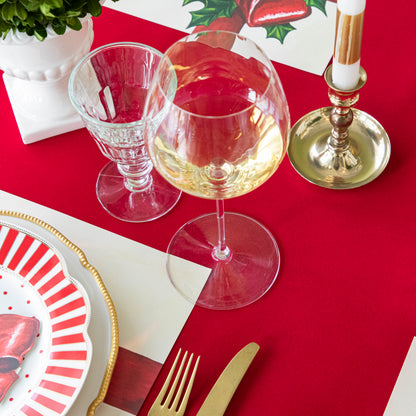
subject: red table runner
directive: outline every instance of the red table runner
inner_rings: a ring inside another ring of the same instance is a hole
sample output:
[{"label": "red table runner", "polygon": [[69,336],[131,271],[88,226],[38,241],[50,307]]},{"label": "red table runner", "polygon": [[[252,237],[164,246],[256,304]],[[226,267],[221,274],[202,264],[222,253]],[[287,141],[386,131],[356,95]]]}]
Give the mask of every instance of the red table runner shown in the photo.
[{"label": "red table runner", "polygon": [[[210,388],[226,363],[238,349],[250,341],[258,342],[262,348],[227,410],[227,415],[250,416],[254,414],[274,415],[347,416],[355,415],[380,416],[384,410],[416,329],[416,264],[414,260],[416,227],[414,210],[416,205],[415,174],[416,144],[411,126],[416,90],[414,75],[414,47],[411,35],[415,5],[411,3],[395,4],[383,0],[377,3],[368,1],[365,15],[361,62],[369,76],[356,107],[369,113],[381,123],[389,135],[392,146],[391,159],[384,173],[373,182],[361,188],[347,191],[328,190],[308,183],[295,172],[287,158],[273,177],[253,193],[226,202],[226,209],[252,216],[268,227],[277,239],[282,255],[282,265],[277,282],[268,294],[253,305],[232,312],[217,312],[195,308],[176,344],[202,356],[189,407],[189,415],[195,414]],[[0,85],[2,115],[0,188],[161,250],[165,250],[172,235],[185,221],[215,209],[214,203],[184,195],[174,210],[159,220],[146,224],[121,223],[104,212],[95,196],[95,182],[99,171],[106,161],[84,129],[29,145],[22,144],[4,86]],[[116,41],[134,41],[147,44],[163,51],[184,34],[177,31],[104,8],[102,16],[94,21],[95,39],[93,47]],[[309,111],[328,105],[327,87],[323,78],[281,65],[276,66],[288,98],[293,123]],[[163,368],[139,415],[146,415],[168,371],[169,364]]]}]

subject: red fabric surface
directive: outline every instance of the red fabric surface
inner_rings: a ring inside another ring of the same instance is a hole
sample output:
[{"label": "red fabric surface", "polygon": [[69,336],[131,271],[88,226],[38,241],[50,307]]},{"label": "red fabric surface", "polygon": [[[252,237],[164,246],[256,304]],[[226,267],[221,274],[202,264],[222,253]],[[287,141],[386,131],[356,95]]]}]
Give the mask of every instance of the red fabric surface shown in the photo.
[{"label": "red fabric surface", "polygon": [[136,414],[142,405],[160,371],[162,365],[159,363],[144,356],[121,347],[118,352],[117,361],[113,373],[110,385],[104,401],[108,404],[132,414]]},{"label": "red fabric surface", "polygon": [[[361,62],[369,76],[356,107],[375,117],[388,132],[392,146],[391,159],[384,173],[374,181],[361,188],[345,191],[328,190],[308,183],[295,172],[287,158],[273,177],[253,193],[226,202],[226,209],[252,216],[268,227],[276,237],[282,253],[282,266],[277,282],[267,295],[252,305],[235,311],[221,312],[195,308],[139,414],[146,415],[162,384],[179,346],[201,355],[201,361],[190,402],[188,416],[194,415],[223,367],[239,348],[251,341],[259,342],[261,349],[227,409],[227,415],[346,416],[357,415],[382,416],[412,338],[416,333],[416,276],[415,249],[416,223],[414,211],[416,204],[416,144],[411,126],[416,92],[414,69],[413,18],[416,7],[413,2],[392,4],[386,0],[368,2],[365,15]],[[173,233],[189,219],[214,210],[214,203],[184,195],[172,212],[157,221],[145,224],[124,223],[109,216],[100,206],[95,195],[95,182],[99,171],[107,161],[84,129],[29,145],[22,144],[4,86],[0,85],[1,118],[0,189],[34,201],[164,251]],[[163,51],[184,34],[140,19],[105,9],[102,16],[94,21],[95,35],[94,47],[117,41],[134,41],[144,43]],[[326,85],[323,78],[281,65],[275,64],[287,94],[293,123],[309,111],[329,105]]]}]

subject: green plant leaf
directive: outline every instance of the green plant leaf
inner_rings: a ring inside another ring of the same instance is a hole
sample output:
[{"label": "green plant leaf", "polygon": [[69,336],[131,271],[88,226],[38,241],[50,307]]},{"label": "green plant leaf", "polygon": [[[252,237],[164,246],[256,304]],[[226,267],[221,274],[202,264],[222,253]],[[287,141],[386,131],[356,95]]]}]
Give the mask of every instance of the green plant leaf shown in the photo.
[{"label": "green plant leaf", "polygon": [[22,4],[18,3],[16,5],[16,15],[19,20],[20,21],[24,21],[27,17],[28,15],[27,11]]},{"label": "green plant leaf", "polygon": [[80,10],[86,7],[87,3],[87,0],[65,0],[66,7],[65,7],[67,11]]},{"label": "green plant leaf", "polygon": [[284,40],[288,33],[296,29],[289,23],[285,23],[287,24],[283,24],[271,26],[266,26],[265,28],[267,33],[266,37],[269,38],[274,38],[278,39],[283,45],[284,41]]},{"label": "green plant leaf", "polygon": [[50,8],[51,9],[57,9],[63,7],[63,0],[43,0],[43,3],[48,5]]},{"label": "green plant leaf", "polygon": [[66,12],[64,7],[60,7],[62,8],[57,8],[53,9],[53,12],[54,16],[58,19],[62,19],[65,15],[66,17]]},{"label": "green plant leaf", "polygon": [[40,0],[20,0],[20,4],[22,4],[28,12],[33,12],[39,10],[39,9],[41,2]]},{"label": "green plant leaf", "polygon": [[65,33],[66,29],[66,24],[63,22],[59,20],[54,20],[51,24],[52,27],[56,34],[61,35]]},{"label": "green plant leaf", "polygon": [[0,19],[0,32],[3,32],[9,29],[9,25],[1,18]]},{"label": "green plant leaf", "polygon": [[67,26],[72,29],[77,31],[81,29],[82,27],[82,25],[80,21],[77,17],[69,17],[66,21]]},{"label": "green plant leaf", "polygon": [[34,35],[38,40],[42,41],[47,37],[47,33],[45,28],[41,26],[38,26],[34,28]]},{"label": "green plant leaf", "polygon": [[12,21],[13,18],[16,14],[16,4],[14,3],[5,3],[1,9],[1,14],[2,18],[6,21]]},{"label": "green plant leaf", "polygon": [[191,16],[192,16],[191,21],[188,27],[201,26],[209,26],[212,22],[218,18],[222,17],[226,17],[230,18],[237,6],[234,0],[233,1],[227,0],[205,0],[205,5],[202,9],[195,11],[190,12]]},{"label": "green plant leaf", "polygon": [[11,22],[11,23],[14,27],[18,27],[20,23],[20,19],[16,16],[14,16]]},{"label": "green plant leaf", "polygon": [[327,15],[326,12],[326,0],[305,0],[305,2],[306,6],[310,7],[314,7],[318,9],[322,12],[323,12],[325,16]]},{"label": "green plant leaf", "polygon": [[2,29],[1,31],[3,34],[3,39],[5,39],[10,30],[10,28],[7,28],[7,29],[3,31]]},{"label": "green plant leaf", "polygon": [[87,4],[89,13],[94,17],[96,17],[100,15],[102,11],[102,8],[100,3],[99,0],[88,0]]},{"label": "green plant leaf", "polygon": [[73,17],[78,17],[83,13],[79,10],[73,10],[75,11],[70,11],[66,12],[66,18]]},{"label": "green plant leaf", "polygon": [[25,26],[35,27],[36,23],[36,19],[35,15],[31,14],[32,15],[28,15],[27,19],[23,22],[21,23]]},{"label": "green plant leaf", "polygon": [[51,9],[52,9],[50,5],[45,2],[41,4],[40,5],[40,10],[44,16],[52,17],[52,18],[56,16],[52,13],[51,14]]}]

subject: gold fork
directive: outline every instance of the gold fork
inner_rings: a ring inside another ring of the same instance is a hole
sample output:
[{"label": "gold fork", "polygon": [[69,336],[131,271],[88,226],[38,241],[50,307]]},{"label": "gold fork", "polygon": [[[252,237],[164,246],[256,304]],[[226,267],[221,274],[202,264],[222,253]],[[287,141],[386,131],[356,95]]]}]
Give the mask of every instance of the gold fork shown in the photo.
[{"label": "gold fork", "polygon": [[[187,378],[194,354],[191,354],[186,366],[185,371],[182,376],[183,369],[188,355],[187,351],[185,352],[174,380],[166,397],[166,393],[168,388],[181,354],[181,350],[180,348],[171,369],[163,386],[154,403],[149,411],[148,416],[183,416],[186,408],[187,404],[194,380],[200,357],[198,356],[191,375],[188,382],[186,390],[181,401],[180,401],[183,389]],[[181,377],[180,385],[176,391],[176,387]],[[178,407],[179,402],[180,402],[180,406]]]}]

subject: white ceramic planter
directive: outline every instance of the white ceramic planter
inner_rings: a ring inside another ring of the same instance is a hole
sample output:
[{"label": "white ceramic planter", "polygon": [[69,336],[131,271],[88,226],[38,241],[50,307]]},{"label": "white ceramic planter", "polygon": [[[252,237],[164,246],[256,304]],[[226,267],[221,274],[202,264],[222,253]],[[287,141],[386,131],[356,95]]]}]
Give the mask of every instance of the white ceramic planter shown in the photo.
[{"label": "white ceramic planter", "polygon": [[67,30],[64,35],[57,35],[48,27],[48,36],[43,42],[19,32],[8,34],[5,39],[0,39],[0,68],[4,71],[3,78],[21,135],[24,143],[30,143],[83,127],[83,123],[71,104],[68,95],[68,79],[73,68],[82,57],[89,52],[93,39],[93,28],[91,18],[84,18],[81,31]]}]

